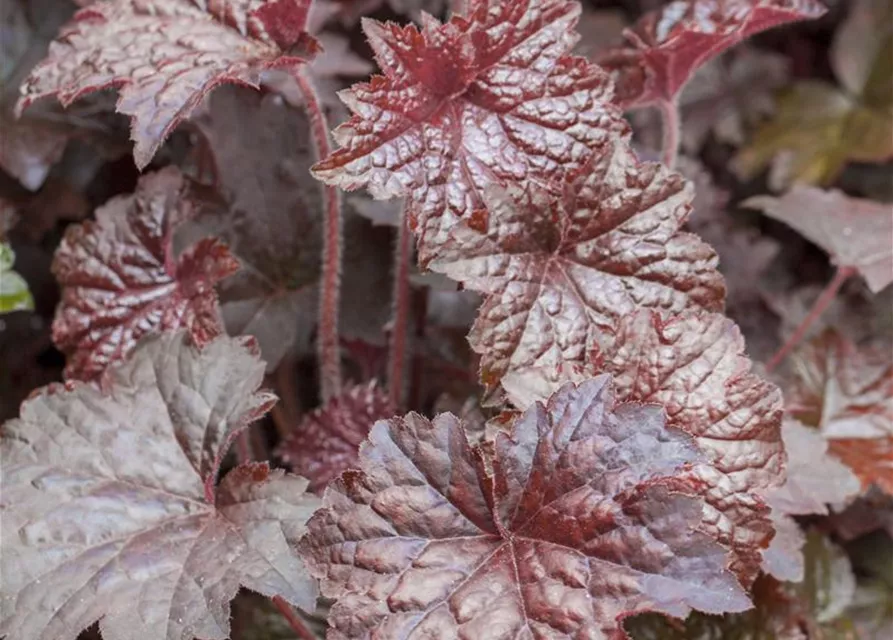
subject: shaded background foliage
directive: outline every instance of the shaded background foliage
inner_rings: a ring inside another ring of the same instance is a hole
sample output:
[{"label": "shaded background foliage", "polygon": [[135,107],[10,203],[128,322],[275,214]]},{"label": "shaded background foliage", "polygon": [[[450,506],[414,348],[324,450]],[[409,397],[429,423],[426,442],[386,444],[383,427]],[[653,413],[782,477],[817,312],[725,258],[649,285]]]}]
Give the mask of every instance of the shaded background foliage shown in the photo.
[{"label": "shaded background foliage", "polygon": [[[755,196],[781,195],[797,179],[843,190],[849,197],[873,201],[883,215],[893,201],[892,150],[873,148],[887,125],[858,127],[860,115],[833,109],[839,96],[858,97],[856,108],[893,106],[893,90],[886,88],[883,63],[865,79],[878,84],[872,90],[852,85],[840,70],[853,68],[872,43],[850,39],[843,48],[833,44],[855,3],[827,0],[828,12],[820,18],[759,34],[701,69],[680,94],[681,154],[677,169],[696,186],[693,210],[686,225],[714,247],[727,288],[726,312],[740,327],[752,360],[766,364],[801,322],[836,271],[840,250],[744,203]],[[323,433],[338,407],[320,408],[314,347],[319,274],[322,186],[308,175],[314,148],[301,94],[288,77],[270,73],[259,93],[243,87],[218,88],[162,145],[145,171],[176,165],[194,184],[195,212],[177,229],[176,255],[201,237],[219,236],[244,268],[217,287],[225,330],[255,335],[267,364],[266,382],[282,399],[246,442],[255,457],[290,465],[295,427],[302,419]],[[882,638],[890,629],[893,577],[889,573],[893,519],[892,446],[869,445],[861,432],[866,401],[875,405],[883,441],[893,436],[889,406],[893,343],[893,289],[849,276],[797,351],[775,372],[793,417],[825,433],[836,417],[856,415],[860,425],[835,423],[829,452],[851,467],[862,483],[862,497],[844,509],[786,511],[783,518],[796,518],[792,546],[804,545],[803,580],[794,584],[763,574],[752,589],[758,610],[719,617],[695,613],[684,624],[646,615],[626,625],[636,638]],[[0,316],[0,421],[18,416],[20,404],[35,388],[61,380],[66,359],[53,340],[53,322],[63,297],[52,260],[71,226],[91,219],[109,199],[138,191],[140,175],[131,157],[127,118],[114,112],[114,91],[94,93],[64,110],[53,101],[38,102],[18,120],[12,115],[20,84],[77,7],[66,0],[8,1],[2,7],[3,62],[0,98],[0,234],[15,254],[14,268],[27,284],[34,303]],[[465,340],[479,304],[478,296],[413,267],[409,283],[410,348],[404,405],[428,415],[447,409],[465,419],[467,432],[483,431],[491,410],[479,409],[478,356]],[[361,192],[346,198],[341,346],[347,378],[359,382],[385,377],[391,312],[392,257],[401,204],[372,201]],[[325,3],[310,23],[329,53],[308,67],[333,126],[348,116],[333,92],[370,73],[372,52],[356,20],[360,15],[403,23],[425,10],[444,17],[447,8],[439,1],[352,1]],[[658,0],[585,1],[577,51],[595,59],[639,16],[664,4]],[[295,637],[268,602],[243,592],[234,603],[232,638]],[[656,160],[661,146],[661,123],[653,109],[628,113],[640,157]],[[806,116],[829,106],[832,120],[814,123]],[[369,416],[388,417],[390,406],[382,396]],[[843,140],[847,148],[827,147],[828,134]],[[366,434],[340,434],[351,447]],[[776,153],[792,146],[804,150],[796,157]],[[852,375],[841,383],[839,371],[852,366]]]}]

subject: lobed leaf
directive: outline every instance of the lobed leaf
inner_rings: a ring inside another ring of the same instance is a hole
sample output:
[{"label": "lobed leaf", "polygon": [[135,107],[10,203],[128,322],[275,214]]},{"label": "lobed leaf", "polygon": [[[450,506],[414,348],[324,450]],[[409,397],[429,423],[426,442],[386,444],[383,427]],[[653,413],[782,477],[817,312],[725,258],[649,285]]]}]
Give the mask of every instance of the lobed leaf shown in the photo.
[{"label": "lobed leaf", "polygon": [[625,31],[626,44],[598,55],[596,62],[613,73],[617,84],[618,100],[624,108],[640,107],[659,102],[672,102],[697,69],[722,52],[752,35],[783,24],[821,16],[826,10],[819,0],[676,0],[643,16],[633,28]]},{"label": "lobed leaf", "polygon": [[345,386],[340,395],[335,396],[322,406],[305,416],[297,427],[277,448],[277,454],[295,471],[309,479],[311,492],[320,493],[333,480],[346,470],[354,467],[358,457],[358,449],[375,422],[393,416],[394,410],[387,395],[372,381],[367,384]]},{"label": "lobed leaf", "polygon": [[33,70],[22,87],[19,111],[41,98],[55,95],[64,106],[93,91],[114,87],[119,89],[118,111],[131,117],[135,161],[140,170],[146,166],[169,133],[198,106],[203,97],[218,85],[228,83],[256,86],[264,69],[293,67],[311,59],[319,45],[304,31],[309,0],[241,0],[194,2],[187,0],[98,0],[79,10],[51,46],[47,58]]},{"label": "lobed leaf", "polygon": [[827,439],[876,438],[893,435],[893,365],[883,348],[859,348],[834,330],[827,330],[815,338],[796,353],[793,361],[796,379],[787,391],[788,411],[803,422],[818,427]]},{"label": "lobed leaf", "polygon": [[887,494],[893,496],[893,436],[868,439],[864,438],[849,438],[833,439],[829,441],[830,451],[846,465],[853,470],[862,482],[862,488],[867,491],[873,484]]},{"label": "lobed leaf", "polygon": [[619,112],[610,103],[612,92],[609,79],[599,68],[569,54],[579,36],[573,31],[580,14],[580,3],[569,0],[523,1],[472,0],[465,16],[455,16],[444,24],[427,15],[419,28],[365,20],[363,26],[382,73],[340,94],[354,116],[333,133],[341,148],[315,166],[314,176],[350,191],[365,186],[376,199],[411,196],[413,221],[420,240],[422,261],[432,258],[456,221],[468,217],[481,205],[488,187],[526,181],[546,185],[584,164],[592,147],[611,137],[628,133]]},{"label": "lobed leaf", "polygon": [[377,423],[360,450],[360,470],[347,472],[326,491],[323,509],[312,518],[299,548],[315,575],[321,579],[323,594],[337,600],[330,614],[330,638],[403,637],[471,637],[489,640],[525,637],[622,637],[622,619],[644,609],[682,618],[693,608],[715,613],[748,609],[749,599],[726,568],[726,550],[698,531],[703,517],[697,484],[687,470],[700,459],[688,437],[665,428],[663,413],[657,406],[614,404],[608,375],[574,386],[568,384],[551,397],[547,406],[536,404],[515,422],[510,433],[499,433],[491,448],[472,448],[458,419],[443,413],[432,422],[416,414]]},{"label": "lobed leaf", "polygon": [[194,120],[206,140],[223,206],[207,210],[177,233],[179,242],[209,235],[223,239],[244,268],[220,285],[221,314],[229,333],[256,337],[269,370],[273,370],[287,353],[306,348],[316,320],[317,286],[321,256],[322,187],[308,174],[315,156],[309,133],[309,122],[305,112],[289,107],[280,97],[237,87],[222,87],[209,98],[206,109]]},{"label": "lobed leaf", "polygon": [[218,240],[207,238],[199,241],[177,258],[173,255],[172,236],[176,224],[192,215],[196,206],[189,196],[186,179],[174,167],[141,177],[134,194],[114,198],[96,211],[96,220],[69,227],[54,256],[53,271],[62,288],[62,297],[53,325],[53,341],[68,355],[67,378],[90,379],[97,378],[110,363],[124,358],[142,336],[155,331],[185,327],[198,343],[206,342],[222,332],[214,284],[237,270],[240,264]]},{"label": "lobed leaf", "polygon": [[878,293],[893,282],[893,247],[889,240],[893,235],[893,219],[890,204],[850,197],[838,190],[825,191],[814,187],[796,186],[780,197],[759,196],[748,199],[742,206],[760,209],[767,215],[790,226],[829,253],[838,267],[854,267],[864,277],[872,292]]},{"label": "lobed leaf", "polygon": [[127,361],[108,369],[109,394],[82,382],[44,388],[23,404],[20,418],[4,424],[1,444],[3,489],[0,606],[0,633],[9,638],[73,640],[98,619],[104,640],[160,640],[225,639],[229,633],[229,603],[241,585],[269,596],[277,595],[306,609],[314,606],[317,586],[290,548],[304,532],[304,525],[318,501],[305,493],[306,481],[254,462],[237,467],[214,486],[220,463],[235,434],[268,411],[276,397],[258,390],[265,369],[253,341],[220,337],[199,351],[182,331],[146,338]]},{"label": "lobed leaf", "polygon": [[665,320],[656,311],[638,310],[621,319],[615,331],[603,333],[576,371],[568,365],[559,370],[539,367],[518,370],[508,381],[509,398],[523,410],[531,400],[518,404],[522,392],[533,390],[547,396],[566,380],[603,372],[614,376],[616,394],[621,401],[651,403],[664,407],[669,425],[692,435],[707,461],[694,469],[696,474],[704,483],[711,533],[734,550],[733,569],[746,584],[755,578],[761,562],[761,552],[773,537],[768,508],[761,497],[767,488],[782,482],[785,456],[781,433],[782,401],[779,389],[750,371],[751,363],[744,353],[744,341],[735,323],[721,315],[693,311]]},{"label": "lobed leaf", "polygon": [[681,176],[657,164],[639,162],[626,143],[613,142],[597,148],[581,172],[568,181],[559,200],[544,193],[514,186],[503,192],[489,192],[485,209],[455,228],[430,267],[487,295],[469,338],[473,347],[481,356],[481,378],[491,390],[510,372],[535,366],[554,371],[561,366],[583,361],[599,335],[616,327],[622,317],[643,306],[674,314],[687,308],[722,309],[725,291],[714,251],[695,236],[679,231],[689,212],[692,192]]}]

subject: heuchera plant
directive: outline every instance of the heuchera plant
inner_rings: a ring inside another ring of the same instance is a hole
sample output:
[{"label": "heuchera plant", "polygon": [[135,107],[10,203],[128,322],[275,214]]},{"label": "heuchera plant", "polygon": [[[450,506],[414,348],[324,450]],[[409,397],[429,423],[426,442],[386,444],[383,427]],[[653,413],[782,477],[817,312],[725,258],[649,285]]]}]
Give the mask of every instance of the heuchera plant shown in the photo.
[{"label": "heuchera plant", "polygon": [[[765,183],[735,183],[728,146],[746,144],[793,65],[778,62],[791,51],[749,49],[729,62],[723,51],[769,29],[824,16],[820,0],[672,0],[644,15],[611,16],[609,23],[635,21],[612,41],[584,43],[593,60],[578,55],[580,17],[599,18],[576,0],[469,0],[452,4],[305,0],[81,0],[56,2],[53,24],[67,20],[47,49],[26,3],[14,3],[1,14],[18,100],[0,99],[17,144],[3,146],[0,203],[0,313],[0,337],[24,313],[34,333],[49,299],[53,349],[0,345],[10,398],[28,360],[64,358],[64,381],[24,383],[26,398],[0,431],[0,635],[11,640],[213,640],[279,637],[265,607],[239,590],[264,595],[291,638],[449,640],[685,638],[868,639],[893,629],[882,606],[859,591],[880,581],[871,563],[850,565],[864,548],[892,550],[893,476],[893,366],[883,329],[851,339],[842,324],[811,336],[841,296],[882,296],[893,281],[893,216],[870,190],[827,190],[801,184],[779,195],[756,195]],[[827,252],[838,273],[773,352],[751,359],[749,326],[726,315],[727,289],[751,312],[772,296],[753,281],[783,256],[770,233],[794,234],[761,218],[754,209],[802,234],[799,247],[818,264]],[[837,80],[882,103],[873,69],[845,58],[856,34],[871,33],[857,62],[891,51],[890,29],[865,18],[889,14],[890,0],[863,0],[814,28],[839,31],[832,52]],[[37,246],[50,246],[57,294],[14,249],[16,220],[44,210]],[[654,106],[663,114],[662,150],[649,149],[649,123],[624,111]],[[678,97],[701,79],[698,95],[716,98],[708,114]],[[772,69],[753,106],[739,85]],[[52,154],[26,144],[51,121]],[[334,95],[345,78],[371,69],[368,51],[380,72]],[[121,117],[129,124],[133,161],[121,158]],[[75,116],[48,99],[91,107]],[[722,63],[736,70],[728,84],[715,81]],[[361,14],[412,16],[402,25]],[[860,547],[861,533],[884,538]]]}]

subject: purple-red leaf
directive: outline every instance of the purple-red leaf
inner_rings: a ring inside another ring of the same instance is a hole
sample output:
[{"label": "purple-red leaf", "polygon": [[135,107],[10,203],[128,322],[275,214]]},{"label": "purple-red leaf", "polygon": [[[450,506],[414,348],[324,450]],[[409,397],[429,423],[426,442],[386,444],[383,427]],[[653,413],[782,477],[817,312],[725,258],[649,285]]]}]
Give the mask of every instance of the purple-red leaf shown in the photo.
[{"label": "purple-red leaf", "polygon": [[721,311],[725,292],[714,251],[693,235],[679,231],[690,210],[692,191],[681,176],[655,163],[640,163],[625,142],[615,141],[598,148],[582,171],[567,183],[559,200],[539,191],[515,187],[487,194],[487,209],[478,211],[474,218],[457,226],[431,266],[472,289],[487,294],[469,338],[474,349],[482,355],[481,376],[486,385],[494,388],[508,371],[540,366],[552,371],[575,362],[583,364],[598,335],[617,326],[621,318],[642,306],[673,313],[692,307]]},{"label": "purple-red leaf", "polygon": [[326,404],[305,416],[292,434],[280,444],[277,453],[295,472],[309,479],[311,491],[321,493],[327,484],[356,463],[359,447],[376,421],[394,416],[394,409],[387,395],[373,382],[362,385],[353,385],[345,387],[340,395],[333,397]]},{"label": "purple-red leaf", "polygon": [[803,422],[818,427],[829,443],[830,451],[853,470],[867,489],[874,484],[893,496],[893,367],[888,348],[858,347],[836,332],[827,330],[804,347],[795,357],[794,364],[797,380],[787,392],[788,411]]},{"label": "purple-red leaf", "polygon": [[224,245],[213,239],[202,239],[175,260],[171,240],[175,225],[191,215],[196,205],[188,198],[186,180],[175,168],[142,177],[134,194],[115,198],[96,210],[96,220],[69,227],[55,255],[53,271],[62,287],[62,299],[53,324],[53,340],[69,356],[65,375],[70,378],[91,379],[99,376],[110,363],[124,358],[142,336],[153,331],[186,327],[197,342],[202,343],[222,332],[214,284],[237,270],[239,264]]},{"label": "purple-red leaf", "polygon": [[457,418],[443,413],[432,422],[416,414],[377,423],[360,450],[360,470],[347,472],[325,492],[323,509],[312,518],[299,548],[312,572],[322,580],[322,593],[337,600],[330,613],[330,638],[399,637],[403,638],[462,637],[490,640],[535,637],[625,637],[620,627],[625,616],[648,610],[682,618],[693,608],[715,613],[748,609],[749,599],[726,568],[726,550],[696,530],[702,525],[703,509],[687,469],[700,458],[687,436],[665,429],[663,412],[656,406],[614,404],[608,375],[557,391],[546,406],[537,403],[515,422],[510,434],[499,433],[491,449],[472,448]]},{"label": "purple-red leaf", "polygon": [[893,234],[893,217],[890,204],[864,199],[850,197],[837,190],[827,191],[813,187],[796,186],[781,197],[759,196],[746,200],[743,206],[761,209],[765,214],[790,226],[826,251],[839,267],[854,267],[865,279],[873,293],[878,293],[893,281],[893,243],[889,242]]},{"label": "purple-red leaf", "polygon": [[893,436],[893,363],[887,350],[883,348],[859,348],[834,330],[827,330],[809,343],[796,354],[793,362],[797,380],[786,392],[788,411],[805,423],[819,427],[827,439],[847,438],[874,438]]},{"label": "purple-red leaf", "polygon": [[311,609],[315,603],[316,585],[292,550],[319,501],[305,493],[306,481],[253,462],[236,468],[214,486],[220,462],[233,437],[272,406],[275,396],[257,391],[265,369],[254,344],[246,339],[219,338],[199,351],[184,332],[160,334],[144,341],[129,360],[108,370],[109,395],[92,385],[78,382],[43,389],[22,405],[21,418],[5,423],[0,448],[2,455],[2,585],[0,589],[0,633],[8,638],[72,640],[98,619],[104,640],[162,640],[223,639],[229,635],[229,602],[241,586]]},{"label": "purple-red leaf", "polygon": [[614,375],[618,397],[623,401],[652,402],[662,405],[667,411],[669,424],[692,435],[710,463],[699,467],[698,473],[708,486],[707,501],[718,513],[713,523],[715,534],[733,547],[736,555],[734,569],[746,582],[756,576],[760,551],[772,537],[766,518],[767,509],[758,494],[782,481],[785,456],[781,432],[782,398],[778,388],[750,371],[751,363],[744,353],[744,340],[734,322],[718,314],[689,313],[665,322],[656,312],[644,310],[625,318],[614,335],[604,335],[594,370]]},{"label": "purple-red leaf", "polygon": [[568,56],[579,36],[573,31],[580,14],[579,3],[568,0],[523,0],[516,2],[472,0],[465,17],[455,16],[445,25],[426,15],[421,29],[367,20],[363,26],[383,74],[342,93],[342,99],[355,115],[333,133],[342,148],[315,166],[314,174],[323,181],[350,190],[365,186],[377,200],[405,196],[413,198],[413,222],[419,235],[423,259],[431,256],[456,220],[467,217],[481,205],[487,187],[520,181],[548,184],[584,164],[592,147],[610,137],[626,134],[627,127],[611,102],[612,90],[606,73],[582,59]]},{"label": "purple-red leaf", "polygon": [[[613,375],[618,399],[624,402],[654,403],[666,409],[668,425],[691,434],[708,462],[696,467],[696,475],[704,481],[711,533],[729,545],[735,552],[733,567],[746,583],[754,578],[760,566],[760,551],[770,542],[772,529],[767,508],[760,496],[766,488],[780,483],[783,477],[784,449],[781,434],[782,400],[778,388],[750,372],[750,361],[744,354],[744,341],[734,322],[718,314],[691,312],[664,321],[655,311],[641,310],[623,318],[614,332],[604,333],[588,358],[579,365],[589,375],[602,372]],[[570,378],[575,379],[584,374],[566,365],[558,370],[541,367],[523,368],[507,378],[508,398],[523,410],[523,391],[546,395]]]},{"label": "purple-red leaf", "polygon": [[306,350],[316,321],[317,285],[321,255],[321,232],[322,198],[321,185],[308,173],[315,157],[310,137],[308,119],[304,112],[290,107],[281,97],[237,87],[222,87],[207,100],[207,109],[194,120],[205,138],[224,205],[218,209],[206,209],[199,218],[183,226],[177,241],[193,237],[213,236],[225,241],[244,268],[219,286],[222,316],[229,333],[251,335],[257,339],[269,370],[275,368],[287,353]]},{"label": "purple-red leaf", "polygon": [[46,96],[55,96],[66,106],[85,94],[111,87],[119,88],[118,111],[132,117],[131,136],[135,143],[134,155],[138,168],[145,168],[167,135],[194,109],[208,92],[224,82],[256,86],[261,72],[266,69],[292,67],[308,60],[318,48],[315,40],[304,32],[309,0],[241,0],[194,2],[187,0],[99,0],[80,10],[52,45],[47,58],[33,70],[23,86],[19,110]]},{"label": "purple-red leaf", "polygon": [[626,108],[643,106],[658,102],[671,102],[698,68],[728,48],[757,33],[789,22],[819,17],[826,10],[819,0],[675,0],[641,18],[635,26],[625,32],[626,44],[603,53],[595,61],[615,74],[619,101]]}]

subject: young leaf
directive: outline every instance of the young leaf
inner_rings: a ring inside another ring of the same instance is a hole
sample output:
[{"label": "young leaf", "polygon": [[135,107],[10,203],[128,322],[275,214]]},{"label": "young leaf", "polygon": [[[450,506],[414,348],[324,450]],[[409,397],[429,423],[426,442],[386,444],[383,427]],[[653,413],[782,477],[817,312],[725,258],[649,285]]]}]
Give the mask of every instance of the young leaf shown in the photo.
[{"label": "young leaf", "polygon": [[853,267],[862,274],[872,292],[877,293],[893,282],[893,243],[889,242],[893,234],[893,217],[890,204],[850,197],[838,190],[825,191],[814,187],[795,186],[781,197],[759,196],[748,199],[742,206],[760,209],[767,215],[790,226],[829,253],[838,267]]},{"label": "young leaf", "polygon": [[740,178],[749,179],[771,163],[770,186],[780,191],[793,183],[831,185],[848,162],[884,162],[893,156],[893,3],[888,0],[858,0],[847,4],[852,7],[849,18],[837,33],[831,51],[831,63],[841,87],[819,80],[808,80],[796,84],[780,98],[776,115],[759,130],[753,140],[733,160],[733,168]]},{"label": "young leaf", "polygon": [[604,53],[595,60],[598,64],[613,72],[617,85],[618,99],[625,108],[640,107],[659,102],[673,102],[682,88],[698,68],[723,51],[756,33],[794,21],[820,17],[826,10],[818,0],[675,0],[641,18],[635,26],[624,33],[627,43]]},{"label": "young leaf", "polygon": [[546,405],[536,404],[514,423],[511,434],[499,433],[491,449],[472,448],[457,418],[443,413],[432,422],[416,414],[377,423],[360,450],[360,470],[347,472],[326,491],[323,508],[312,518],[299,548],[326,595],[337,600],[330,614],[331,638],[384,637],[471,637],[490,640],[524,637],[620,637],[623,617],[646,610],[683,618],[693,608],[715,613],[748,609],[749,599],[726,568],[725,549],[697,531],[702,522],[702,506],[687,468],[700,459],[688,437],[665,429],[662,410],[646,405],[614,405],[608,375],[559,390]]},{"label": "young leaf", "polygon": [[33,70],[23,86],[18,111],[41,98],[55,95],[65,107],[83,95],[113,86],[119,89],[118,111],[132,117],[131,136],[135,143],[134,155],[137,166],[144,169],[168,134],[196,107],[204,96],[218,85],[231,82],[256,87],[261,71],[271,68],[286,68],[301,64],[313,56],[319,46],[304,30],[310,0],[235,0],[224,3],[195,3],[188,0],[97,0],[79,11],[51,46],[48,57]]},{"label": "young leaf", "polygon": [[195,205],[188,197],[186,179],[173,167],[142,177],[133,195],[114,198],[96,211],[96,221],[70,226],[55,255],[53,271],[63,289],[61,302],[53,324],[53,340],[69,357],[65,372],[68,378],[89,379],[97,377],[113,361],[123,359],[143,335],[158,330],[186,327],[200,344],[222,332],[214,284],[237,270],[239,265],[225,246],[215,239],[202,239],[175,260],[172,244],[173,230],[177,223],[192,215]]},{"label": "young leaf", "polygon": [[474,349],[482,355],[481,378],[492,389],[510,371],[532,367],[551,369],[584,360],[597,335],[616,326],[622,317],[643,306],[676,313],[690,307],[721,310],[725,292],[714,251],[693,235],[679,231],[690,210],[692,192],[681,176],[655,163],[640,163],[627,145],[618,141],[598,147],[580,173],[569,180],[557,202],[545,193],[515,186],[485,195],[488,208],[475,214],[475,219],[457,226],[431,266],[471,289],[487,294],[469,338]]},{"label": "young leaf", "polygon": [[0,634],[13,638],[72,640],[98,619],[104,640],[162,640],[223,639],[229,635],[229,602],[241,586],[312,609],[316,598],[316,585],[292,550],[318,500],[304,493],[306,481],[256,463],[242,464],[215,485],[220,462],[235,434],[269,410],[276,397],[257,391],[265,369],[254,344],[246,339],[218,338],[199,351],[182,331],[156,335],[143,341],[128,360],[107,371],[108,396],[92,385],[78,382],[44,388],[22,405],[21,418],[5,423],[0,448],[2,455],[2,585],[0,589]]},{"label": "young leaf", "polygon": [[324,405],[304,417],[293,433],[278,446],[277,454],[294,470],[310,480],[310,491],[321,493],[328,483],[350,468],[354,467],[358,456],[358,448],[376,421],[389,418],[395,413],[387,395],[374,381],[367,384],[346,386],[340,395],[333,398]]},{"label": "young leaf", "polygon": [[4,242],[0,242],[0,314],[21,310],[29,310],[34,308],[34,300],[29,290],[27,282],[13,268],[15,254],[11,246]]},{"label": "young leaf", "polygon": [[466,17],[456,16],[444,24],[426,15],[422,29],[366,20],[362,23],[383,74],[342,93],[342,99],[355,115],[333,133],[341,148],[314,167],[314,175],[325,182],[351,190],[365,186],[377,200],[405,196],[413,198],[413,221],[420,238],[422,259],[429,258],[458,219],[467,217],[480,206],[487,187],[514,182],[550,183],[584,164],[592,147],[615,135],[626,135],[627,126],[610,102],[612,93],[609,79],[600,69],[568,54],[579,37],[574,31],[580,12],[579,3],[569,0],[523,0],[516,2],[471,0]]},{"label": "young leaf", "polygon": [[850,469],[832,456],[828,455],[828,444],[819,432],[792,420],[787,420],[781,428],[788,457],[785,485],[770,490],[765,497],[772,510],[777,534],[764,554],[763,570],[778,579],[793,582],[802,582],[804,575],[804,562],[801,549],[805,540],[797,524],[790,516],[797,515],[828,514],[827,504],[842,506],[860,492],[860,483]]}]

